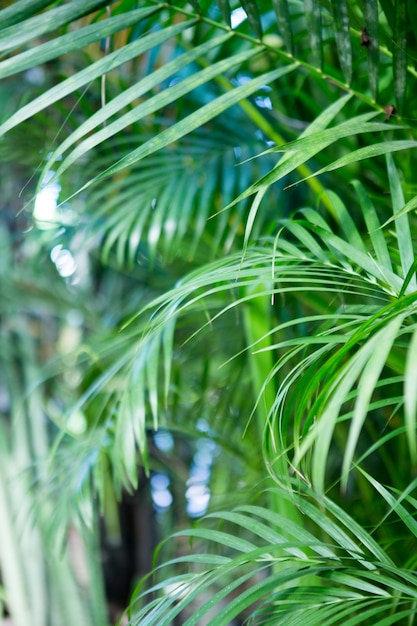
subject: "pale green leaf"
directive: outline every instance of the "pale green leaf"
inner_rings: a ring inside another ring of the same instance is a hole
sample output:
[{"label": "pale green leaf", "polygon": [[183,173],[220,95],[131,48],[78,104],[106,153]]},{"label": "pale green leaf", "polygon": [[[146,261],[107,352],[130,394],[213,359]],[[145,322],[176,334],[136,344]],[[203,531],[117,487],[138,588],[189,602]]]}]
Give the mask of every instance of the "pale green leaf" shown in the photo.
[{"label": "pale green leaf", "polygon": [[39,45],[3,61],[0,64],[0,79],[23,71],[34,66],[38,66],[50,60],[68,53],[68,52],[81,49],[93,42],[97,41],[139,22],[142,19],[152,14],[148,9],[137,9],[87,26],[71,32]]},{"label": "pale green leaf", "polygon": [[122,466],[120,473],[126,475],[134,488],[137,488],[137,481],[138,473],[137,468],[136,445],[136,440],[133,425],[132,407],[129,398],[129,394],[125,394],[118,408],[118,414],[116,423],[115,444],[115,449],[118,461]]},{"label": "pale green leaf", "polygon": [[328,262],[328,257],[326,253],[323,249],[319,242],[314,238],[312,234],[296,222],[289,222],[286,229],[299,239],[299,240],[312,255],[324,263]]},{"label": "pale green leaf", "polygon": [[360,348],[360,352],[364,352],[367,356],[367,361],[359,381],[354,409],[349,430],[349,435],[344,454],[342,470],[342,487],[346,488],[349,473],[361,431],[369,410],[369,405],[378,380],[385,365],[393,344],[397,336],[405,315],[400,315],[389,322]]},{"label": "pale green leaf", "polygon": [[[97,131],[79,144],[63,161],[55,172],[55,176],[59,177],[68,167],[78,160],[88,151],[148,115],[160,110],[169,104],[178,101],[182,96],[207,83],[215,77],[232,68],[239,65],[254,55],[258,51],[250,49],[241,53],[212,64],[200,71],[147,99],[123,115],[119,116],[116,120]],[[191,62],[200,56],[200,51],[192,50],[175,61],[168,67],[169,76],[181,67],[188,64],[188,58]],[[159,82],[167,72],[167,68],[161,68],[161,75],[147,77],[132,90],[137,94],[141,94],[149,90],[150,86],[155,83],[155,78]],[[88,121],[87,126],[97,125],[97,118]],[[65,143],[71,145],[76,141],[71,137]],[[51,159],[45,167],[45,173],[51,166]],[[110,102],[111,114],[114,114],[115,107]],[[131,93],[126,98],[136,98],[139,96]],[[156,139],[150,139],[147,144],[155,143]],[[56,155],[61,152],[61,146],[55,151]],[[117,108],[123,103],[121,98],[117,104]],[[85,134],[87,129],[83,128],[81,133]],[[107,116],[109,112],[105,112],[102,117]],[[74,131],[78,137],[79,131]]]},{"label": "pale green leaf", "polygon": [[338,159],[329,165],[322,168],[308,177],[293,184],[298,184],[310,178],[318,176],[324,173],[354,164],[364,159],[376,157],[376,156],[387,155],[393,152],[417,148],[417,141],[411,140],[394,140],[374,144],[352,151],[348,154]]},{"label": "pale green leaf", "polygon": [[332,204],[336,216],[350,244],[355,247],[363,253],[367,253],[364,241],[357,228],[354,221],[342,200],[333,191],[328,189],[326,193]]},{"label": "pale green leaf", "polygon": [[405,419],[407,436],[411,459],[414,466],[417,462],[416,424],[417,408],[417,330],[414,330],[411,340],[408,346],[405,368],[404,379],[404,399]]},{"label": "pale green leaf", "polygon": [[[395,567],[394,562],[384,550],[377,542],[373,536],[337,504],[327,497],[325,499],[325,508],[336,518],[335,531],[340,524],[345,527],[356,539],[360,541],[364,549],[368,550],[374,559],[388,568]],[[324,516],[321,526],[326,533],[327,531],[328,516]],[[316,516],[317,522],[320,518]]]},{"label": "pale green leaf", "polygon": [[[145,471],[149,474],[149,460],[146,431],[146,414],[145,391],[145,375],[142,367],[140,367],[132,373],[132,379],[126,392],[129,404],[129,418],[132,423],[133,434],[134,438],[142,457],[142,461]],[[137,476],[137,457],[135,460],[136,474]]]},{"label": "pale green leaf", "polygon": [[255,219],[260,205],[267,190],[265,188],[259,190],[256,195],[251,205],[250,211],[245,223],[245,228],[243,248],[243,255],[247,248]]},{"label": "pale green leaf", "polygon": [[367,254],[358,249],[336,235],[320,227],[315,227],[314,232],[321,237],[323,241],[345,257],[352,264],[360,267],[371,276],[375,277],[383,284],[387,283],[394,292],[399,292],[402,287],[402,281],[400,277],[394,273],[379,267],[377,263]]},{"label": "pale green leaf", "polygon": [[169,394],[171,374],[171,369],[173,361],[174,345],[174,338],[176,323],[175,318],[171,318],[164,327],[162,340],[164,369],[164,379],[165,383],[164,388],[164,392],[165,402],[167,403]]},{"label": "pale green leaf", "polygon": [[50,4],[53,4],[53,0],[18,0],[16,1],[0,11],[0,29],[2,30],[9,26],[21,22],[35,13],[41,10]]},{"label": "pale green leaf", "polygon": [[185,135],[200,127],[223,112],[255,92],[264,85],[295,69],[295,64],[276,69],[230,91],[222,95],[212,102],[207,104],[169,128],[163,131],[156,137],[148,141],[99,175],[90,180],[81,188],[79,192],[117,172],[130,167],[145,157],[176,141]]},{"label": "pale green leaf", "polygon": [[296,547],[286,536],[285,528],[280,532],[252,517],[236,511],[220,511],[222,512],[207,515],[206,519],[215,518],[219,518],[230,522],[246,531],[249,531],[275,547],[282,545],[283,551],[293,555],[298,558],[306,558],[304,551],[297,545]]},{"label": "pale green leaf", "polygon": [[196,527],[192,529],[185,529],[179,532],[178,535],[187,537],[203,539],[222,545],[230,549],[236,550],[245,554],[256,549],[256,545],[251,542],[225,532],[211,529],[207,529],[200,527]]},{"label": "pale green leaf", "polygon": [[[276,167],[249,187],[246,191],[238,196],[231,206],[255,193],[264,186],[269,186],[277,182],[303,164],[330,145],[345,137],[368,132],[377,132],[391,128],[386,123],[370,123],[369,120],[377,114],[373,112],[358,117],[343,123],[338,126],[314,133],[304,137],[284,146],[277,148],[272,148],[269,152],[285,151],[284,157],[277,163]],[[355,161],[349,153],[346,157],[348,163]],[[401,149],[405,149],[405,144],[403,144]],[[416,143],[412,141],[412,146]]]},{"label": "pale green leaf", "polygon": [[[16,48],[35,38],[57,29],[61,26],[86,15],[106,4],[101,0],[73,0],[70,2],[53,8],[38,15],[6,28],[0,32],[0,52]],[[109,0],[108,5],[112,4],[114,0]]]},{"label": "pale green leaf", "polygon": [[[159,45],[192,26],[195,22],[191,20],[171,26],[138,39],[120,49],[113,52],[48,90],[34,100],[23,106],[7,119],[0,127],[0,136],[16,126],[69,94],[90,83],[98,77],[109,72],[130,60]],[[154,8],[151,7],[145,10],[150,14],[154,13]]]},{"label": "pale green leaf", "polygon": [[[388,504],[392,512],[395,512],[412,534],[414,538],[417,537],[417,522],[414,515],[413,515],[401,504],[401,500],[405,497],[405,493],[397,498],[384,486],[374,478],[362,469],[360,470],[374,487],[382,496]],[[416,598],[417,596],[417,592],[414,588],[413,592]]]},{"label": "pale green leaf", "polygon": [[342,406],[364,367],[369,357],[368,353],[364,350],[358,350],[356,354],[352,356],[346,365],[342,369],[334,381],[329,392],[329,398],[322,413],[318,418],[317,421],[301,443],[295,462],[297,464],[307,451],[314,445],[312,464],[312,476],[315,488],[320,492],[324,493],[326,464],[333,435]]},{"label": "pale green leaf", "polygon": [[[404,197],[398,172],[391,154],[386,155],[388,175],[392,200],[393,212],[395,219],[395,224],[402,269],[404,278],[406,277],[414,262],[414,249],[408,217],[403,210],[405,203]],[[410,287],[413,291],[417,289],[417,284],[415,275],[410,282]]]},{"label": "pale green leaf", "polygon": [[152,339],[148,339],[145,346],[139,346],[139,350],[143,350],[146,354],[145,365],[147,387],[149,398],[149,402],[151,409],[153,420],[153,426],[154,430],[158,430],[158,417],[159,413],[158,390],[159,366],[160,336],[156,334]]},{"label": "pale green leaf", "polygon": [[379,264],[386,267],[392,272],[392,266],[387,244],[384,235],[380,229],[380,223],[374,206],[366,192],[363,186],[359,180],[352,181],[352,182],[359,200],[369,235],[372,243],[376,258]]},{"label": "pale green leaf", "polygon": [[[253,582],[250,586],[246,586],[237,596],[230,598],[223,608],[218,611],[216,618],[216,626],[229,626],[235,618],[249,607],[254,605],[261,600],[274,592],[278,588],[293,581],[299,580],[312,573],[301,569],[289,568],[281,572],[271,574],[259,582]],[[200,618],[201,612],[186,621],[185,626],[198,626],[199,622],[195,619]],[[228,586],[221,592],[219,592],[215,599],[220,599],[226,595],[229,591]],[[205,612],[211,607],[212,602],[208,601],[202,610]],[[234,584],[230,584],[230,592],[233,590]],[[244,583],[243,580],[238,582]]]},{"label": "pale green leaf", "polygon": [[[323,498],[322,507],[323,505],[335,516],[335,520],[329,515],[323,515],[323,512],[311,502],[302,500],[300,504],[302,512],[306,515],[322,529],[324,533],[333,539],[338,547],[350,554],[354,559],[360,561],[367,569],[371,570],[375,567],[366,560],[367,556],[363,548],[368,546],[362,542],[369,539],[373,547],[375,547],[378,553],[381,551],[378,545],[360,525],[355,522],[352,518],[337,505],[328,498]],[[357,535],[357,530],[361,531]],[[349,531],[345,531],[344,527]]]},{"label": "pale green leaf", "polygon": [[382,224],[381,228],[385,227],[389,224],[411,211],[414,211],[417,207],[417,195],[409,201],[399,210],[391,217]]}]

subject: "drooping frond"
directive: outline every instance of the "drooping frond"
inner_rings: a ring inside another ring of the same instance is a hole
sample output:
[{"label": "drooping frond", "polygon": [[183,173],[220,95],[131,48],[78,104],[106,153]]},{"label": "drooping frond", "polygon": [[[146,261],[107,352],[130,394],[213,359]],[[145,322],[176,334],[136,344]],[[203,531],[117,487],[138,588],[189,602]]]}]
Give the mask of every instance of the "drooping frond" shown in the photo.
[{"label": "drooping frond", "polygon": [[[395,563],[395,555],[391,556],[368,531],[364,530],[356,521],[330,500],[310,501],[302,496],[293,496],[311,531],[291,523],[288,519],[257,506],[243,506],[231,511],[220,511],[208,516],[195,528],[177,533],[170,541],[189,538],[190,554],[175,557],[155,570],[156,582],[149,590],[142,591],[139,587],[131,610],[129,624],[135,626],[143,623],[168,626],[177,615],[188,626],[196,625],[211,615],[215,615],[216,624],[228,625],[235,616],[245,616],[252,624],[305,626],[325,625],[394,624],[415,617],[415,601],[417,594],[412,566],[401,568]],[[415,512],[415,501],[405,496],[402,504],[377,481],[368,477],[375,489],[381,491],[389,506],[390,512],[400,520],[399,536],[402,543],[416,536],[416,526],[409,521]],[[287,491],[281,490],[277,495],[284,500],[289,497]],[[170,576],[173,565],[181,571]],[[202,598],[198,608],[193,604],[197,598]],[[393,617],[387,621],[387,613]]]}]

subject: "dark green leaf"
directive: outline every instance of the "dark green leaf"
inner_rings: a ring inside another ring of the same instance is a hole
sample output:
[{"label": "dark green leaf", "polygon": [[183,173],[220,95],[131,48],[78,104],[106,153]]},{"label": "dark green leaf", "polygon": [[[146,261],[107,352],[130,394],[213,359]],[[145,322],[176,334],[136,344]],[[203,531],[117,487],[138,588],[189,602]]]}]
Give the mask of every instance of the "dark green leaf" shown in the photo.
[{"label": "dark green leaf", "polygon": [[220,10],[222,16],[224,21],[230,28],[231,24],[231,12],[230,7],[229,0],[216,0]]},{"label": "dark green leaf", "polygon": [[256,0],[240,0],[241,4],[247,15],[249,23],[253,31],[257,37],[262,38],[262,26],[258,6]]},{"label": "dark green leaf", "polygon": [[368,65],[369,83],[373,97],[376,101],[378,93],[379,57],[380,57],[379,48],[378,31],[379,25],[378,4],[377,0],[365,0],[364,13],[365,23],[364,28],[366,29],[367,41],[365,44],[367,50],[368,60]]},{"label": "dark green leaf", "polygon": [[394,89],[397,108],[400,115],[403,113],[406,91],[407,65],[407,5],[405,0],[395,0],[394,11],[395,9],[395,16],[393,32],[393,57],[394,79]]},{"label": "dark green leaf", "polygon": [[347,0],[332,0],[331,2],[333,13],[336,44],[342,71],[347,84],[350,85],[352,78],[352,53],[350,35],[350,27]]},{"label": "dark green leaf", "polygon": [[293,36],[291,22],[291,18],[290,14],[287,0],[272,0],[273,7],[276,15],[279,28],[285,45],[289,53],[294,54]]},{"label": "dark green leaf", "polygon": [[0,29],[2,30],[7,27],[22,21],[26,19],[38,11],[54,3],[54,0],[18,0],[0,11]]},{"label": "dark green leaf", "polygon": [[79,18],[95,10],[113,2],[114,0],[107,2],[100,0],[73,0],[69,4],[62,5],[12,26],[6,28],[0,32],[0,51],[14,49],[32,39],[54,30],[63,25],[71,21]]}]

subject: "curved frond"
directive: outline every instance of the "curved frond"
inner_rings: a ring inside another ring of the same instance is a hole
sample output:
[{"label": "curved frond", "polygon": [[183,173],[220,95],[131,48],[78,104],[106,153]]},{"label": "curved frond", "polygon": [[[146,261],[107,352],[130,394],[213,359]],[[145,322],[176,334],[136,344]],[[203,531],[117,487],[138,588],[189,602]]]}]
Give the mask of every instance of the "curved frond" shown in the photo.
[{"label": "curved frond", "polygon": [[[193,547],[189,555],[176,557],[156,570],[155,575],[160,581],[165,569],[177,566],[181,572],[153,585],[149,590],[137,589],[128,624],[169,624],[177,615],[188,626],[195,625],[208,617],[225,626],[234,618],[244,616],[255,624],[290,624],[294,626],[325,624],[393,624],[414,616],[417,593],[413,571],[406,568],[399,568],[374,538],[343,511],[328,501],[312,502],[296,496],[296,502],[314,528],[311,533],[258,506],[244,506],[231,511],[221,511],[208,516],[194,529],[177,533],[170,541],[188,538]],[[415,529],[408,528],[404,519],[403,537],[415,535]],[[293,498],[284,491],[279,491],[279,498]],[[323,539],[318,539],[317,527],[323,532]],[[376,490],[383,487],[372,478]],[[394,620],[387,622],[386,614],[391,614]],[[390,511],[395,512],[397,508],[392,501]],[[157,598],[147,603],[148,594]],[[415,508],[410,499],[407,507]],[[384,492],[390,502],[393,496]],[[222,530],[216,530],[215,521]]]}]

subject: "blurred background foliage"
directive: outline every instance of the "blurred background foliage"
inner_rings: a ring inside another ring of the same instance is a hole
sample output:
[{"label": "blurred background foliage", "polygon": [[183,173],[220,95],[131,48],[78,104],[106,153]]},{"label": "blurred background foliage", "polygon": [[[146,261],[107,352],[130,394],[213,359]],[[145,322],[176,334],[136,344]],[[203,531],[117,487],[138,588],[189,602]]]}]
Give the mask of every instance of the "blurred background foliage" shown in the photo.
[{"label": "blurred background foliage", "polygon": [[[322,624],[413,623],[416,597],[412,548],[415,544],[416,394],[415,244],[416,98],[415,2],[398,0],[288,0],[161,2],[74,0],[67,2],[17,0],[2,3],[0,14],[0,245],[1,297],[0,304],[0,447],[0,607],[14,626],[121,623],[138,624]],[[156,562],[165,564],[150,593],[147,587],[154,548],[176,531],[180,534],[163,545]],[[129,611],[122,614],[139,579]],[[349,605],[349,622],[339,606]]]}]

